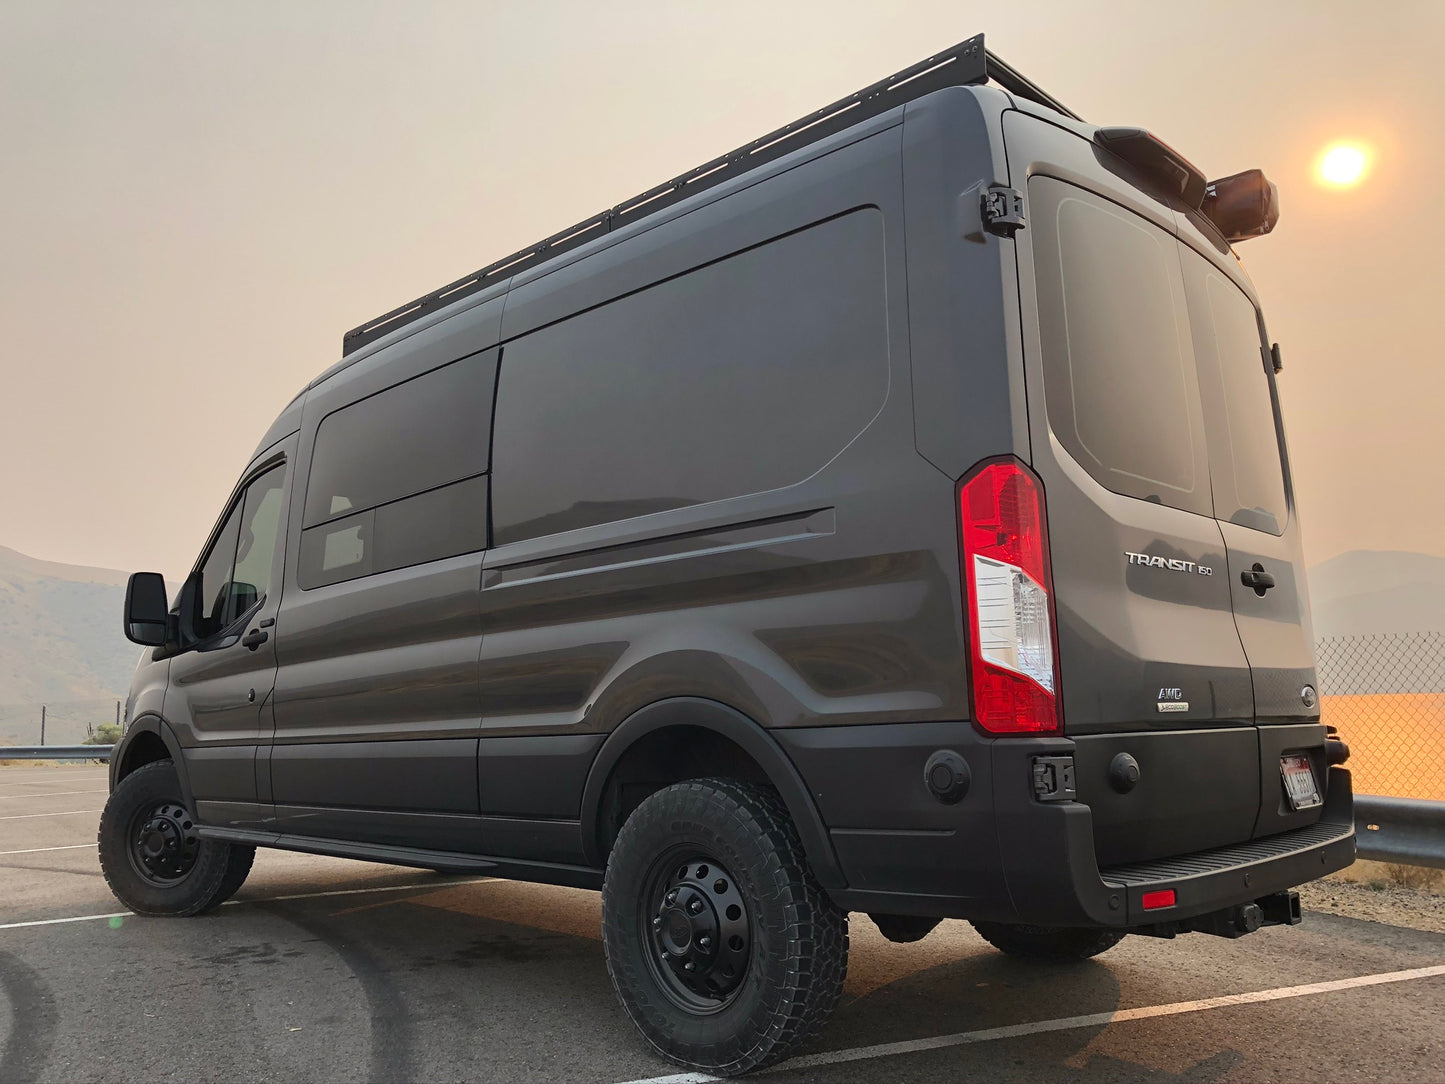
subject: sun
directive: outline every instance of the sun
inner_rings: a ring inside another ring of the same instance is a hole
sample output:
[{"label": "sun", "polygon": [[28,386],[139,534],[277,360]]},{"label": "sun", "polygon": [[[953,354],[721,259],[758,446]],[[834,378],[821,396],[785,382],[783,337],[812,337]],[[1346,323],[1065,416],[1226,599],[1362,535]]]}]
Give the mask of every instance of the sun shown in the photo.
[{"label": "sun", "polygon": [[1340,142],[1328,146],[1320,155],[1316,164],[1316,173],[1319,180],[1327,186],[1339,188],[1353,187],[1363,179],[1369,167],[1371,155],[1365,147],[1356,143]]}]

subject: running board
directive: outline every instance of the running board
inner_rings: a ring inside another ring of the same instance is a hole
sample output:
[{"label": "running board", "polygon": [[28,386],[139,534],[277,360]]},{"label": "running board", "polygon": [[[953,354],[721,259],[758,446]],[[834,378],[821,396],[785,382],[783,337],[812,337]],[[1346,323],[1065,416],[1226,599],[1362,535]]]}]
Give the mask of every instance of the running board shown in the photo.
[{"label": "running board", "polygon": [[588,867],[402,846],[310,837],[246,829],[206,826],[197,826],[200,837],[246,845],[456,873],[483,873],[501,878],[598,890],[602,888],[603,872]]}]

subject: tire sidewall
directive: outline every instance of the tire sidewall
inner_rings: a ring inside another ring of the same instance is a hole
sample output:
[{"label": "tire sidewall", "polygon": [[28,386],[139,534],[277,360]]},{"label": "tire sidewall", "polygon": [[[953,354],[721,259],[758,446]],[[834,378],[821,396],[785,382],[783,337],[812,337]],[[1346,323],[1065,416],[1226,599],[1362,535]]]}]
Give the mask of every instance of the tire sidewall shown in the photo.
[{"label": "tire sidewall", "polygon": [[155,885],[141,876],[131,862],[129,833],[136,814],[145,807],[170,800],[187,806],[174,765],[168,760],[145,765],[125,777],[113,790],[103,809],[97,839],[100,862],[105,878],[119,901],[138,914],[165,916],[195,915],[207,909],[223,883],[227,869],[230,847],[222,841],[201,839],[195,864],[183,879],[170,886]]},{"label": "tire sidewall", "polygon": [[[733,810],[732,816],[717,792],[700,787],[667,788],[643,802],[628,821],[608,861],[603,888],[604,940],[608,964],[620,997],[644,1036],[664,1055],[677,1062],[724,1072],[729,1062],[752,1062],[751,1052],[766,1041],[771,1023],[787,1016],[788,967],[794,952],[786,933],[793,923],[785,893],[775,891],[781,863]],[[640,896],[649,889],[661,856],[690,846],[725,866],[746,901],[751,929],[749,960],[740,990],[727,1006],[709,1015],[695,1015],[675,1004],[663,991],[643,954],[651,949],[650,935],[639,924]],[[672,796],[681,796],[676,808],[668,808]]]}]

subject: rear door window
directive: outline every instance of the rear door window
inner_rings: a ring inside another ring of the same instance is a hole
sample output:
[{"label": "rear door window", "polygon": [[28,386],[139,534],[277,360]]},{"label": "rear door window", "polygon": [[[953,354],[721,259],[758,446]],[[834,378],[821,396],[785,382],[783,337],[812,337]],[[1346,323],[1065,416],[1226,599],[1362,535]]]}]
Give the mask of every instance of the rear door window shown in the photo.
[{"label": "rear door window", "polygon": [[1114,492],[1205,515],[1213,514],[1202,415],[1176,237],[1108,200],[1052,178],[1036,177],[1030,181],[1030,203],[1037,226],[1034,238],[1047,417],[1055,437],[1098,483]]},{"label": "rear door window", "polygon": [[1282,534],[1288,519],[1279,428],[1258,314],[1253,302],[1236,285],[1196,253],[1185,248],[1183,258],[1203,397],[1210,429],[1209,444],[1215,513],[1219,519],[1276,535]]}]

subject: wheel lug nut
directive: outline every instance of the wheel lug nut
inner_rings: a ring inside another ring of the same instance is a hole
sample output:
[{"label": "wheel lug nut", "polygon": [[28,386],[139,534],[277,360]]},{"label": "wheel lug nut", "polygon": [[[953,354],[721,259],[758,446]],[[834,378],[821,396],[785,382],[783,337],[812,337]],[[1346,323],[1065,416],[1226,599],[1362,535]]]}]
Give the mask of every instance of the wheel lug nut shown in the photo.
[{"label": "wheel lug nut", "polygon": [[697,942],[699,948],[705,951],[709,949],[711,945],[711,938],[705,935],[700,937]]},{"label": "wheel lug nut", "polygon": [[695,970],[695,966],[694,962],[689,960],[684,965],[684,969],[690,972]]},{"label": "wheel lug nut", "polygon": [[688,906],[689,913],[696,914],[701,912],[703,908],[701,900],[693,899]]},{"label": "wheel lug nut", "polygon": [[666,903],[671,904],[676,901],[679,892],[675,889],[670,891],[666,897]]},{"label": "wheel lug nut", "polygon": [[667,950],[663,949],[664,950],[660,950],[660,957],[665,961],[671,959],[671,954]]},{"label": "wheel lug nut", "polygon": [[654,928],[660,927],[662,923],[662,919],[661,916],[657,916],[652,920],[652,924]]}]

